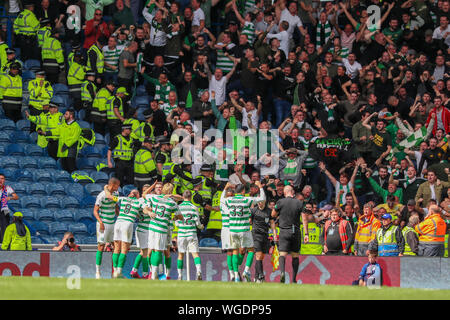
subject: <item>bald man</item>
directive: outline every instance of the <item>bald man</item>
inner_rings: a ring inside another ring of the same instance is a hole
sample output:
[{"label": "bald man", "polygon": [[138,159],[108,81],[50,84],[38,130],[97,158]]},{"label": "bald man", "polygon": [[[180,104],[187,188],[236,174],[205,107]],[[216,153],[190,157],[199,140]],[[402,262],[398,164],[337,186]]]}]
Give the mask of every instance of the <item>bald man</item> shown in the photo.
[{"label": "bald man", "polygon": [[435,256],[443,257],[445,249],[444,246],[446,229],[446,225],[445,221],[441,218],[441,210],[439,206],[435,205],[430,205],[427,217],[422,222],[415,226],[415,230],[419,235],[419,240],[418,255],[430,257]]}]

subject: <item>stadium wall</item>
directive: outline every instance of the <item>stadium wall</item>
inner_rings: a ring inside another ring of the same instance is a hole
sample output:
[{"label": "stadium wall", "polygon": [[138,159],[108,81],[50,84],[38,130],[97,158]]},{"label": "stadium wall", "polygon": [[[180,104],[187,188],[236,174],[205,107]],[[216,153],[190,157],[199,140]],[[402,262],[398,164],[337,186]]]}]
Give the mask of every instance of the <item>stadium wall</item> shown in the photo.
[{"label": "stadium wall", "polygon": [[[78,275],[82,278],[95,278],[95,252],[13,252],[2,251],[0,255],[0,276],[30,276],[73,277]],[[450,259],[446,258],[398,257],[377,258],[383,270],[383,284],[387,286],[413,288],[450,289]],[[367,262],[367,258],[363,257],[331,256],[300,256],[300,262],[297,283],[316,284],[350,285],[353,280],[357,279],[363,265]],[[228,281],[229,275],[225,254],[201,254],[203,279],[207,281]],[[264,268],[267,282],[279,282],[280,270],[273,271],[270,255],[266,255],[264,262]],[[104,252],[101,273],[103,278],[111,278],[112,268],[111,262],[112,256],[110,252]],[[127,256],[127,261],[124,267],[123,274],[129,277],[137,252],[130,252]],[[172,263],[171,278],[176,280],[177,276],[176,264],[177,254],[172,252]],[[291,260],[290,255],[286,261],[287,281],[292,282],[289,278],[291,271]],[[190,257],[190,278],[195,280],[195,268],[194,261]],[[184,277],[186,280],[186,266]]]}]

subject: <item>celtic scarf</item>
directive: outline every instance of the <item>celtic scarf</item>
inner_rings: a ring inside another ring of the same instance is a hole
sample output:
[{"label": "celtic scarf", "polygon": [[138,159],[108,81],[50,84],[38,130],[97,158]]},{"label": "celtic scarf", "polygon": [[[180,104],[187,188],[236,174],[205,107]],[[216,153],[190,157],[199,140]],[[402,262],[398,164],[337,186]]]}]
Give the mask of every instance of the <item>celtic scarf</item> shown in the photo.
[{"label": "celtic scarf", "polygon": [[[328,21],[328,19],[324,25],[319,21],[316,27],[316,48],[322,47],[328,40],[331,34],[332,29]],[[324,41],[321,41],[321,34],[322,26],[324,27],[324,39],[322,39]]]}]

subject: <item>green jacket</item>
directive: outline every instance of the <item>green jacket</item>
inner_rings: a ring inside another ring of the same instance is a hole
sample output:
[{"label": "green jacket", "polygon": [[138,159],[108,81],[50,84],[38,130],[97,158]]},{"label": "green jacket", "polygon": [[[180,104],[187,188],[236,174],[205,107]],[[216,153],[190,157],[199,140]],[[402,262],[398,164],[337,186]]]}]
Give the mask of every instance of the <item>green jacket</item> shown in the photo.
[{"label": "green jacket", "polygon": [[[218,129],[223,132],[225,129],[229,121],[230,120],[225,119],[222,114],[217,108],[215,99],[212,99],[211,102],[211,107],[215,116],[216,117],[218,121],[217,126]],[[242,126],[240,121],[236,119],[236,127],[239,128]]]},{"label": "green jacket", "polygon": [[[384,203],[388,202],[387,201],[387,196],[391,194],[389,191],[385,189],[384,189],[371,177],[370,176],[369,181],[374,191],[383,198]],[[401,188],[397,188],[397,189],[392,195],[397,196],[399,200],[399,204],[403,202],[403,191]]]},{"label": "green jacket", "polygon": [[17,250],[25,250],[32,251],[31,240],[31,235],[29,229],[25,226],[26,231],[26,235],[22,237],[18,235],[15,223],[11,223],[5,230],[3,242],[1,248],[3,250]]}]

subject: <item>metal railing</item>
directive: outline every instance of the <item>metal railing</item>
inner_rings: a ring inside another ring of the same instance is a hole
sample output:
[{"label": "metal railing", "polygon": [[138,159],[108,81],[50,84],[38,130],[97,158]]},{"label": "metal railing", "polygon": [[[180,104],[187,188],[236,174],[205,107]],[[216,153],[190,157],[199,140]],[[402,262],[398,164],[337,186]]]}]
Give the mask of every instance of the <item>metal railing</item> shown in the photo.
[{"label": "metal railing", "polygon": [[7,15],[5,7],[1,6],[0,7],[0,20],[2,20],[6,19],[6,31],[7,37],[6,42],[10,48],[11,46],[12,48],[12,42],[13,28],[14,20],[15,20],[17,16],[11,15]]}]

